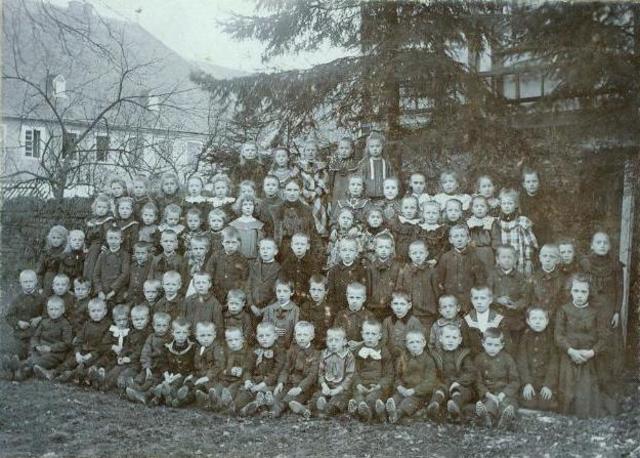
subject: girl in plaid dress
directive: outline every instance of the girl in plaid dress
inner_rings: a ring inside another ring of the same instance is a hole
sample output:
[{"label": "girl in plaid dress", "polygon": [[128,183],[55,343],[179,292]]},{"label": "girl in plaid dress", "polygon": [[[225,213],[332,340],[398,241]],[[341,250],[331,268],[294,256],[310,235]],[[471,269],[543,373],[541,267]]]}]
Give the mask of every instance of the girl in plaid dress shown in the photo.
[{"label": "girl in plaid dress", "polygon": [[533,232],[531,221],[525,216],[520,215],[518,211],[518,192],[509,188],[503,188],[500,192],[499,196],[500,202],[500,214],[498,218],[498,222],[500,230],[500,239],[501,243],[513,246],[516,251],[517,257],[516,270],[529,276],[533,273],[533,259],[538,246],[537,240]]}]

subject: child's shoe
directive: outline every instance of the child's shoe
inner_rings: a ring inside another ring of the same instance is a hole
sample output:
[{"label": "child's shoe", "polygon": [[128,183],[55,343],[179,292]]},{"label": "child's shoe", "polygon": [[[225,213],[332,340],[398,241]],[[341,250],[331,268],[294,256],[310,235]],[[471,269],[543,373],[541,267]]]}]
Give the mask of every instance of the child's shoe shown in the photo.
[{"label": "child's shoe", "polygon": [[327,401],[325,397],[324,396],[320,396],[317,400],[316,405],[317,410],[321,412],[324,412],[326,409],[327,405]]},{"label": "child's shoe", "polygon": [[212,410],[216,410],[220,408],[220,403],[221,405],[220,399],[217,394],[215,390],[215,388],[210,388],[208,392],[209,406]]},{"label": "child's shoe", "polygon": [[362,421],[369,422],[372,418],[372,414],[370,409],[366,402],[362,401],[358,404],[357,409],[357,411]]},{"label": "child's shoe", "polygon": [[492,425],[491,417],[486,407],[482,401],[478,401],[476,404],[476,414],[479,419],[483,422],[484,426],[489,427],[493,426]]},{"label": "child's shoe", "polygon": [[311,414],[310,410],[302,404],[300,402],[293,400],[295,401],[290,401],[288,405],[290,410],[294,413],[297,414],[301,415],[307,420],[310,418]]},{"label": "child's shoe", "polygon": [[233,401],[233,398],[229,389],[225,387],[225,388],[222,389],[220,397],[220,400],[223,405],[228,408],[230,407]]},{"label": "child's shoe", "polygon": [[39,365],[35,365],[33,369],[35,376],[41,379],[49,380],[49,381],[53,379],[55,375],[54,371],[52,370],[48,370]]},{"label": "child's shoe", "polygon": [[[266,396],[264,392],[260,391],[259,391],[256,396],[255,401],[258,407],[265,405],[269,405],[268,404],[266,400]],[[273,401],[271,391],[267,392],[271,397],[271,402]]]},{"label": "child's shoe", "polygon": [[255,415],[258,410],[259,406],[257,401],[251,401],[240,410],[240,415],[243,416],[251,416]]},{"label": "child's shoe", "polygon": [[132,401],[135,402],[142,403],[140,404],[146,405],[147,400],[145,394],[142,392],[134,389],[130,387],[127,387],[125,391],[127,398]]},{"label": "child's shoe", "polygon": [[180,405],[184,405],[188,396],[189,392],[188,386],[182,386],[182,387],[178,389],[175,396]]},{"label": "child's shoe", "polygon": [[515,409],[511,404],[505,408],[500,416],[497,426],[499,428],[509,428],[513,423],[515,419]]},{"label": "child's shoe", "polygon": [[67,371],[64,371],[55,378],[56,383],[57,382],[64,383],[68,382],[73,378],[74,372],[70,370],[65,370]]},{"label": "child's shoe", "polygon": [[394,399],[393,398],[389,398],[386,403],[386,404],[385,408],[388,415],[389,422],[393,424],[397,422],[399,417]]},{"label": "child's shoe", "polygon": [[347,410],[350,415],[354,415],[357,413],[358,407],[357,403],[355,399],[350,399],[348,402]]},{"label": "child's shoe", "polygon": [[459,421],[461,417],[461,411],[457,403],[452,399],[450,399],[447,403],[447,412],[448,412],[450,416],[452,421]]},{"label": "child's shoe", "polygon": [[376,415],[380,420],[384,421],[386,415],[385,404],[381,399],[377,399],[374,406]]},{"label": "child's shoe", "polygon": [[426,413],[428,417],[429,418],[434,421],[438,421],[440,416],[440,406],[438,402],[436,401],[431,401],[426,408]]},{"label": "child's shoe", "polygon": [[209,399],[208,395],[205,392],[198,390],[195,391],[195,396],[196,406],[200,408],[208,408],[209,406]]}]

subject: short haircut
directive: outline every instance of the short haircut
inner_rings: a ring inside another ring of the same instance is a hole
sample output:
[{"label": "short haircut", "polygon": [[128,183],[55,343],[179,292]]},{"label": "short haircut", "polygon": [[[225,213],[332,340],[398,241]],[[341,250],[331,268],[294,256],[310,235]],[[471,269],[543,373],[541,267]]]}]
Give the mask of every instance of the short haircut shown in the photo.
[{"label": "short haircut", "polygon": [[144,304],[138,304],[133,307],[130,312],[131,316],[144,314],[145,315],[149,315],[150,311],[148,306]]},{"label": "short haircut", "polygon": [[346,243],[352,243],[357,246],[355,247],[357,248],[358,241],[355,238],[347,236],[339,240],[339,247],[345,244]]},{"label": "short haircut", "polygon": [[326,334],[328,337],[329,333],[336,333],[341,334],[343,338],[346,338],[346,332],[343,327],[338,327],[334,326],[327,329]]},{"label": "short haircut", "polygon": [[467,236],[468,238],[469,234],[469,230],[467,226],[468,225],[456,224],[449,229],[449,233],[450,237],[451,235],[454,231],[463,231]]},{"label": "short haircut", "polygon": [[423,213],[426,208],[431,207],[436,208],[439,213],[441,208],[440,205],[437,201],[433,200],[426,200],[422,205]]},{"label": "short haircut", "polygon": [[383,180],[383,184],[385,184],[388,182],[394,182],[399,188],[400,184],[400,180],[396,177],[388,177]]},{"label": "short haircut", "polygon": [[563,237],[559,239],[558,239],[556,243],[557,246],[564,245],[571,245],[575,250],[576,246],[576,242],[575,239],[568,237]]},{"label": "short haircut", "polygon": [[549,251],[553,251],[558,258],[560,254],[558,246],[556,244],[546,243],[540,249],[539,254],[541,254],[543,249],[544,250]]},{"label": "short haircut", "polygon": [[277,182],[279,187],[280,183],[280,179],[276,176],[272,174],[267,174],[263,180],[263,184],[268,180],[273,180]]},{"label": "short haircut", "polygon": [[459,182],[459,176],[457,172],[455,170],[451,169],[444,169],[446,170],[442,170],[439,177],[440,181],[441,181],[444,177],[449,176],[453,177],[455,180]]},{"label": "short haircut", "polygon": [[129,306],[126,304],[119,304],[114,307],[112,311],[112,315],[115,319],[115,317],[129,316],[130,310]]},{"label": "short haircut", "polygon": [[273,238],[266,237],[258,241],[258,246],[262,245],[264,243],[269,243],[273,244],[277,251],[278,247],[278,245],[277,244]]},{"label": "short haircut", "polygon": [[462,210],[463,206],[462,202],[459,199],[455,198],[451,198],[445,201],[445,209],[451,205],[455,205],[455,206],[459,207],[460,210]]},{"label": "short haircut", "polygon": [[189,328],[191,327],[191,323],[185,318],[183,316],[172,321],[172,328],[174,329],[179,327],[180,328]]},{"label": "short haircut", "polygon": [[472,286],[470,290],[471,292],[475,291],[477,292],[486,290],[492,297],[493,293],[492,288],[487,284],[478,284],[473,286]]},{"label": "short haircut", "polygon": [[441,335],[446,331],[450,331],[455,332],[459,335],[462,336],[462,331],[460,327],[455,324],[451,323],[449,323],[442,327],[440,331],[440,335]]},{"label": "short haircut", "polygon": [[63,273],[57,273],[53,278],[53,282],[55,282],[57,280],[63,280],[68,284],[66,285],[70,285],[71,282],[69,276]]},{"label": "short haircut", "polygon": [[145,288],[149,288],[160,289],[161,287],[161,281],[157,279],[148,279],[150,280],[146,280],[143,284],[143,289]]},{"label": "short haircut", "polygon": [[200,209],[196,207],[192,207],[188,209],[186,213],[186,217],[192,216],[196,216],[200,218],[201,220],[202,216],[202,213]]},{"label": "short haircut", "polygon": [[368,320],[364,320],[362,324],[361,329],[363,329],[365,325],[378,328],[379,331],[382,331],[382,325],[378,320],[374,319],[366,319]]},{"label": "short haircut", "polygon": [[171,317],[168,313],[158,311],[160,312],[155,312],[153,315],[153,321],[154,323],[160,321],[170,322],[171,321]]},{"label": "short haircut", "polygon": [[240,334],[244,340],[244,336],[245,338],[242,328],[238,327],[229,327],[225,329],[225,338],[228,338],[229,335],[233,333],[240,333]]},{"label": "short haircut", "polygon": [[143,249],[147,251],[150,251],[152,247],[153,246],[149,243],[144,241],[138,241],[134,243],[134,250],[137,249]]},{"label": "short haircut", "polygon": [[165,207],[163,215],[165,215],[164,216],[166,220],[167,215],[171,214],[181,216],[182,212],[182,210],[180,206],[174,203],[170,203]]},{"label": "short haircut", "polygon": [[240,182],[238,186],[238,189],[241,189],[243,187],[250,187],[254,192],[256,188],[256,183],[252,180],[244,180]]},{"label": "short haircut", "polygon": [[367,136],[366,143],[367,147],[371,141],[378,141],[382,144],[386,143],[385,142],[385,137],[381,132],[377,131],[373,131]]},{"label": "short haircut", "polygon": [[170,236],[177,239],[178,237],[178,235],[174,230],[170,229],[165,229],[161,234],[161,238],[166,236]]},{"label": "short haircut", "polygon": [[471,203],[472,207],[476,201],[483,201],[488,207],[488,203],[487,198],[481,195],[474,195],[472,198]]},{"label": "short haircut", "polygon": [[47,299],[47,307],[52,306],[50,305],[62,306],[63,310],[65,308],[65,304],[63,299],[61,297],[57,296],[52,296]]},{"label": "short haircut", "polygon": [[328,282],[328,281],[327,277],[321,274],[314,274],[310,277],[309,282],[309,284],[321,284],[326,287]]},{"label": "short haircut", "polygon": [[107,306],[106,302],[102,299],[98,297],[94,298],[90,299],[87,304],[87,309],[88,309],[93,306],[98,306],[98,305],[104,308],[106,310]]},{"label": "short haircut", "polygon": [[236,299],[240,300],[244,303],[246,300],[246,293],[241,289],[232,289],[228,291],[227,296],[227,301],[231,300],[232,299]]},{"label": "short haircut", "polygon": [[380,215],[381,216],[383,216],[383,210],[378,207],[371,207],[366,213],[366,218],[368,219],[371,214],[376,213]]},{"label": "short haircut", "polygon": [[91,280],[85,277],[76,277],[73,282],[74,286],[78,286],[79,285],[83,286],[87,286],[90,288],[92,283]]},{"label": "short haircut", "polygon": [[505,198],[509,198],[513,199],[516,204],[517,207],[519,203],[519,192],[512,188],[502,188],[499,193],[499,198],[501,199]]},{"label": "short haircut", "polygon": [[206,271],[201,270],[196,272],[192,275],[192,278],[195,278],[196,276],[203,277],[207,277],[210,281],[212,278],[212,277],[210,273]]},{"label": "short haircut", "polygon": [[237,228],[236,228],[232,226],[227,226],[222,230],[222,234],[223,238],[228,239],[232,239],[240,241],[240,234]]},{"label": "short haircut", "polygon": [[112,226],[107,229],[107,234],[117,234],[121,236],[122,236],[122,232],[121,228],[114,226]]},{"label": "short haircut", "polygon": [[180,284],[182,283],[182,279],[180,274],[176,271],[170,270],[172,271],[168,271],[163,274],[162,279],[163,283],[170,280],[177,280]]},{"label": "short haircut", "polygon": [[354,218],[354,214],[352,210],[351,209],[347,207],[342,207],[338,213],[338,218],[344,214],[346,213],[350,215],[353,219]]},{"label": "short haircut", "polygon": [[521,177],[524,178],[525,176],[526,175],[530,175],[535,174],[539,179],[539,174],[537,170],[529,166],[526,166],[522,168],[522,172]]},{"label": "short haircut", "polygon": [[205,329],[212,329],[215,336],[216,332],[215,325],[213,322],[209,321],[198,321],[195,326],[196,330],[204,328]]},{"label": "short haircut", "polygon": [[363,185],[365,184],[364,179],[361,175],[350,175],[347,182],[349,184],[353,181],[355,180],[360,181]]},{"label": "short haircut", "polygon": [[439,306],[441,306],[444,300],[449,299],[453,300],[453,301],[459,308],[459,303],[458,299],[455,295],[451,294],[443,294],[438,298],[438,302]]},{"label": "short haircut", "polygon": [[277,278],[274,285],[274,289],[278,287],[279,285],[286,286],[291,290],[293,290],[293,281],[287,278],[280,277],[278,278]]},{"label": "short haircut", "polygon": [[500,339],[503,343],[505,338],[503,332],[500,328],[494,327],[489,327],[484,331],[483,336],[483,340],[490,339],[488,338],[496,339]]},{"label": "short haircut", "polygon": [[589,284],[590,287],[591,285],[590,278],[588,274],[580,272],[579,272],[572,275],[570,276],[568,284],[571,286],[575,282],[585,283]]},{"label": "short haircut", "polygon": [[176,173],[172,172],[166,172],[162,174],[160,182],[162,186],[166,181],[170,180],[174,181],[177,185],[179,185],[179,181],[178,176]]},{"label": "short haircut", "polygon": [[315,326],[310,322],[302,320],[303,321],[299,321],[295,324],[294,331],[303,330],[305,329],[309,331],[314,337],[315,333]]},{"label": "short haircut", "polygon": [[308,234],[301,232],[297,232],[295,233],[294,233],[291,239],[298,239],[303,238],[308,242],[310,238]]},{"label": "short haircut", "polygon": [[418,199],[415,196],[411,195],[407,196],[404,196],[401,200],[401,205],[406,201],[413,201],[415,204],[417,209],[419,205]]},{"label": "short haircut", "polygon": [[347,291],[350,290],[361,291],[366,293],[366,286],[363,284],[359,282],[352,282],[348,284],[346,289]]},{"label": "short haircut", "polygon": [[157,216],[159,211],[157,206],[152,202],[147,202],[142,206],[141,213],[142,213],[146,210],[150,210],[154,212],[155,213],[153,214]]},{"label": "short haircut", "polygon": [[195,243],[196,244],[203,244],[207,246],[209,246],[210,242],[210,240],[207,236],[196,235],[191,238],[190,243],[191,245]]},{"label": "short haircut", "polygon": [[532,305],[526,309],[526,317],[529,318],[531,313],[535,311],[540,311],[544,313],[548,320],[549,316],[549,311],[543,307],[539,305]]},{"label": "short haircut", "polygon": [[256,333],[261,330],[265,331],[265,330],[269,329],[275,332],[276,330],[275,324],[271,322],[261,322],[256,325]]},{"label": "short haircut", "polygon": [[413,240],[409,245],[408,249],[414,248],[419,246],[424,247],[428,252],[428,248],[426,242],[423,240]]},{"label": "short haircut", "polygon": [[28,276],[37,278],[37,275],[35,271],[31,269],[25,269],[21,271],[19,275],[19,279],[22,280],[26,277]]},{"label": "short haircut", "polygon": [[496,248],[496,255],[499,255],[501,251],[508,251],[515,255],[517,254],[516,251],[515,247],[509,244],[499,244]]},{"label": "short haircut", "polygon": [[391,294],[392,300],[397,299],[402,299],[408,302],[409,303],[411,303],[411,297],[406,291],[396,290],[398,291],[393,291]]},{"label": "short haircut", "polygon": [[424,331],[423,331],[419,329],[407,329],[405,333],[405,343],[407,339],[408,340],[409,335],[417,335],[421,336],[424,341],[426,342],[426,337]]},{"label": "short haircut", "polygon": [[385,232],[382,232],[374,236],[374,243],[378,244],[376,243],[379,241],[387,241],[391,243],[393,248],[395,244],[393,236],[389,233]]},{"label": "short haircut", "polygon": [[213,209],[209,212],[208,217],[209,220],[214,217],[217,217],[223,220],[224,223],[226,223],[228,219],[228,215],[227,214],[223,209],[219,208],[214,208],[216,209]]}]

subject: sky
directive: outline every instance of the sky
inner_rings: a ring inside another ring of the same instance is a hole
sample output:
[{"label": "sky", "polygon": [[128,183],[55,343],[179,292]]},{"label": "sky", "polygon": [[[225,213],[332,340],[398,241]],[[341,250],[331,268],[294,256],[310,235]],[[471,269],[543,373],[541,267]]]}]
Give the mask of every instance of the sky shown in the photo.
[{"label": "sky", "polygon": [[[233,13],[249,15],[255,13],[255,0],[83,0],[92,5],[98,14],[136,22],[164,43],[187,59],[205,62],[247,72],[285,70],[297,68],[307,68],[317,63],[330,61],[342,55],[339,50],[327,48],[317,53],[282,57],[266,63],[261,62],[262,45],[256,41],[236,41],[222,31],[218,21],[222,21]],[[68,0],[48,0],[53,4],[66,7]]]}]

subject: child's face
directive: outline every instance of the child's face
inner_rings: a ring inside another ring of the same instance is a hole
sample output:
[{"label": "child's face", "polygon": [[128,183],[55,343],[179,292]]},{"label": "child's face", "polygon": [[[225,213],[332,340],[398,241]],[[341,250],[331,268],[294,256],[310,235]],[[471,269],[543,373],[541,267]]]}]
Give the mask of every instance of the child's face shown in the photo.
[{"label": "child's face", "polygon": [[357,254],[357,247],[355,243],[351,241],[344,241],[340,243],[339,250],[339,255],[344,264],[348,265],[355,261]]},{"label": "child's face", "polygon": [[53,232],[49,234],[48,238],[49,244],[53,247],[57,247],[55,248],[62,246],[65,241],[64,237],[61,233],[57,232]]},{"label": "child's face", "polygon": [[381,156],[383,150],[383,146],[381,141],[376,139],[371,139],[367,144],[367,146],[368,152],[370,156],[376,158]]},{"label": "child's face", "polygon": [[487,215],[488,211],[488,206],[486,202],[484,200],[480,199],[475,199],[473,202],[472,208],[472,212],[475,217],[479,218],[483,218]]},{"label": "child's face", "polygon": [[88,297],[90,290],[90,285],[87,281],[87,283],[74,282],[74,294],[78,299],[82,299]]},{"label": "child's face", "polygon": [[447,351],[453,351],[457,349],[460,345],[462,341],[462,337],[460,331],[455,331],[451,329],[445,329],[440,333],[439,341],[443,349]]},{"label": "child's face", "polygon": [[177,293],[181,285],[179,278],[167,277],[168,278],[163,278],[162,285],[166,295],[171,296]]},{"label": "child's face", "polygon": [[259,244],[259,255],[263,262],[269,262],[273,261],[278,251],[276,245],[271,241],[264,241]]},{"label": "child's face", "polygon": [[83,247],[84,241],[84,237],[85,236],[80,233],[75,233],[69,237],[69,244],[72,250],[79,250]]},{"label": "child's face", "polygon": [[189,327],[187,326],[180,326],[174,325],[172,329],[172,334],[174,339],[176,343],[181,344],[185,343],[186,342],[189,335]]},{"label": "child's face", "polygon": [[244,304],[244,303],[241,299],[237,298],[229,298],[227,301],[227,307],[229,312],[233,315],[235,315],[239,313],[243,310]]},{"label": "child's face", "polygon": [[366,295],[365,291],[359,289],[351,288],[347,288],[346,294],[348,306],[351,311],[357,311],[361,310],[363,306],[366,299]]},{"label": "child's face", "polygon": [[381,327],[364,323],[363,322],[361,334],[365,346],[370,347],[376,347],[379,343],[382,336]]},{"label": "child's face", "polygon": [[430,224],[437,224],[440,216],[440,211],[436,206],[432,205],[425,205],[423,212],[423,216],[425,223]]},{"label": "child's face", "polygon": [[367,218],[367,222],[369,227],[372,228],[378,228],[382,225],[383,221],[383,217],[381,213],[377,211],[374,211],[370,212]]},{"label": "child's face", "polygon": [[499,338],[493,338],[487,337],[482,340],[482,345],[487,355],[491,357],[495,356],[500,353],[500,351],[504,348],[504,344],[503,339]]},{"label": "child's face", "polygon": [[132,324],[135,329],[138,330],[144,330],[147,325],[149,320],[149,316],[148,313],[136,313],[131,315]]},{"label": "child's face", "polygon": [[188,229],[194,231],[199,229],[201,225],[201,218],[196,214],[188,214],[186,220]]},{"label": "child's face", "polygon": [[388,259],[391,255],[393,250],[392,241],[383,239],[376,239],[375,252],[378,259],[384,260]]},{"label": "child's face", "polygon": [[134,257],[136,261],[138,264],[142,264],[147,261],[149,254],[149,249],[142,247],[135,247],[134,250]]},{"label": "child's face", "polygon": [[29,293],[33,292],[36,288],[37,284],[37,277],[36,275],[28,274],[29,275],[24,275],[20,277],[20,282],[21,288],[24,292]]},{"label": "child's face", "polygon": [[497,253],[497,263],[500,268],[505,271],[511,271],[515,267],[516,261],[516,255],[512,250],[500,249]]},{"label": "child's face", "polygon": [[327,331],[326,341],[327,349],[331,352],[339,352],[343,350],[347,344],[347,340],[343,332],[331,331]]},{"label": "child's face", "polygon": [[170,321],[169,320],[161,319],[154,319],[153,322],[153,327],[155,335],[159,336],[163,336],[166,335],[170,325]]},{"label": "child's face", "polygon": [[205,295],[208,293],[211,286],[211,281],[209,276],[203,275],[194,275],[193,280],[193,284],[194,288],[199,295]]},{"label": "child's face", "polygon": [[216,337],[215,328],[214,326],[197,326],[196,331],[196,339],[201,346],[206,347],[211,346],[214,342]]},{"label": "child's face", "polygon": [[111,185],[112,196],[116,198],[121,197],[124,193],[124,189],[121,183],[115,182],[114,181]]},{"label": "child's face", "polygon": [[364,185],[361,179],[351,179],[349,182],[348,188],[349,194],[353,197],[361,197],[364,190]]},{"label": "child's face", "polygon": [[424,194],[426,186],[425,176],[413,174],[410,179],[410,186],[414,194],[419,195]]},{"label": "child's face", "polygon": [[253,202],[249,200],[243,201],[243,202],[241,206],[241,212],[243,216],[252,216],[254,211],[255,206]]},{"label": "child's face", "polygon": [[406,336],[406,340],[405,344],[407,349],[411,354],[416,355],[421,354],[426,346],[426,339],[422,334],[418,333],[408,333]]},{"label": "child's face", "polygon": [[313,301],[317,302],[317,303],[321,302],[324,298],[326,294],[326,286],[322,283],[315,283],[311,282],[309,289],[309,293]]},{"label": "child's face", "polygon": [[545,330],[549,322],[547,315],[544,311],[535,309],[528,313],[526,320],[527,324],[533,331],[537,332],[541,332]]},{"label": "child's face", "polygon": [[122,237],[121,233],[115,232],[107,232],[106,239],[107,244],[110,249],[115,251],[119,249],[121,245],[122,241]]},{"label": "child's face", "polygon": [[172,213],[167,213],[165,217],[166,223],[167,225],[171,226],[175,226],[179,223],[180,219],[180,215],[177,213],[170,212]]},{"label": "child's face", "polygon": [[559,248],[560,256],[561,261],[565,264],[570,264],[573,262],[575,255],[575,247],[571,244],[561,244],[557,247]]},{"label": "child's face", "polygon": [[159,291],[157,287],[148,286],[144,286],[143,291],[144,296],[146,300],[150,303],[154,303],[157,299],[159,295]]},{"label": "child's face", "polygon": [[587,303],[589,296],[589,292],[590,288],[589,283],[585,282],[577,281],[573,281],[572,283],[570,292],[572,297],[573,303],[576,305],[581,306]]},{"label": "child's face", "polygon": [[189,195],[194,196],[198,196],[202,193],[203,185],[200,179],[193,179],[193,178],[188,181],[187,188]]},{"label": "child's face", "polygon": [[288,164],[288,154],[285,150],[281,149],[280,149],[275,152],[274,157],[274,162],[280,167],[286,167]]},{"label": "child's face", "polygon": [[109,209],[109,205],[105,202],[99,201],[100,202],[96,202],[94,212],[96,216],[105,216],[107,213]]},{"label": "child's face", "polygon": [[459,306],[456,300],[452,298],[444,298],[439,301],[439,312],[442,317],[448,320],[452,320],[458,316],[459,310]]},{"label": "child's face", "polygon": [[516,202],[514,198],[510,196],[502,196],[500,199],[500,204],[501,210],[503,213],[508,215],[513,213],[516,209]]},{"label": "child's face", "polygon": [[165,253],[171,254],[176,250],[177,246],[177,237],[173,234],[169,234],[163,233],[161,237],[160,245],[161,245]]},{"label": "child's face", "polygon": [[344,141],[340,141],[338,144],[338,150],[337,148],[338,157],[341,159],[347,159],[351,157],[352,153],[352,147],[350,143],[351,142]]},{"label": "child's face", "polygon": [[289,285],[280,283],[276,285],[275,292],[278,303],[282,305],[286,304],[289,302],[292,295],[292,290]]},{"label": "child's face", "polygon": [[211,215],[209,218],[209,226],[211,230],[218,231],[222,230],[224,227],[224,219],[216,215]]},{"label": "child's face", "polygon": [[478,189],[479,194],[485,197],[485,198],[489,198],[493,197],[495,192],[495,188],[493,183],[488,177],[484,177],[479,180]]},{"label": "child's face", "polygon": [[222,242],[225,253],[229,255],[234,253],[238,250],[240,245],[240,241],[236,238],[232,237],[224,237]]},{"label": "child's face", "polygon": [[65,304],[55,303],[48,303],[47,306],[47,313],[49,317],[53,320],[55,320],[59,318],[63,315],[65,310],[64,305]]},{"label": "child's face", "polygon": [[125,329],[127,328],[129,323],[129,319],[128,315],[124,314],[119,314],[121,315],[114,315],[113,317],[113,321],[116,326],[121,329]]},{"label": "child's face", "polygon": [[460,250],[464,249],[468,245],[469,239],[467,232],[461,229],[457,229],[450,232],[449,241],[456,249]]},{"label": "child's face", "polygon": [[304,161],[311,161],[315,159],[317,155],[317,146],[314,144],[307,144],[303,149],[301,155],[301,159]]},{"label": "child's face", "polygon": [[127,219],[132,216],[133,210],[131,203],[127,202],[120,202],[118,206],[118,212],[121,218],[123,219]]},{"label": "child's face", "polygon": [[142,211],[142,220],[145,225],[150,225],[155,223],[156,219],[156,215],[154,211],[150,209],[146,209]]},{"label": "child's face", "polygon": [[257,156],[257,149],[256,145],[250,144],[244,144],[242,148],[241,153],[244,158],[248,160],[252,160],[256,158]]},{"label": "child's face", "polygon": [[411,307],[411,303],[407,300],[401,297],[394,297],[391,302],[391,308],[393,312],[396,317],[401,318],[405,317],[409,311]]},{"label": "child's face", "polygon": [[101,321],[105,317],[107,313],[107,309],[104,304],[99,303],[97,304],[91,304],[88,308],[89,316],[92,321],[97,322]]},{"label": "child's face", "polygon": [[350,212],[346,211],[343,211],[338,217],[338,224],[341,229],[349,229],[353,226],[354,220],[353,216]]},{"label": "child's face", "polygon": [[69,289],[70,285],[69,286],[69,282],[67,279],[59,278],[55,278],[52,283],[52,289],[55,295],[61,296],[65,294]]},{"label": "child's face", "polygon": [[531,174],[525,174],[523,178],[523,187],[528,194],[532,195],[536,193],[539,189],[540,184],[538,176],[535,172]]},{"label": "child's face", "polygon": [[259,345],[263,348],[268,348],[272,347],[277,339],[277,335],[272,327],[259,327],[256,332],[256,339]]},{"label": "child's face", "polygon": [[284,195],[286,200],[290,202],[294,202],[298,200],[299,200],[300,194],[300,189],[296,182],[289,182],[286,186],[284,190]]},{"label": "child's face", "polygon": [[304,256],[307,252],[309,248],[309,240],[305,237],[292,237],[291,247],[293,252],[296,257],[300,258]]},{"label": "child's face", "polygon": [[305,348],[309,346],[314,337],[312,330],[306,327],[298,327],[294,332],[294,337],[296,344],[301,347]]},{"label": "child's face", "polygon": [[409,248],[409,257],[413,264],[420,266],[425,262],[428,256],[428,251],[424,245],[411,245]]},{"label": "child's face", "polygon": [[395,199],[398,195],[399,191],[397,182],[394,180],[386,180],[383,184],[383,193],[385,198],[389,200],[391,200]]},{"label": "child's face", "polygon": [[216,197],[221,198],[226,197],[228,194],[228,187],[225,181],[218,181],[213,185],[214,194]]},{"label": "child's face", "polygon": [[242,333],[239,329],[235,331],[227,331],[225,334],[225,340],[229,349],[233,351],[237,351],[241,350],[244,344],[244,338]]},{"label": "child's face", "polygon": [[409,199],[403,199],[401,206],[401,211],[402,215],[406,218],[411,219],[415,218],[417,214],[417,204],[414,198]]},{"label": "child's face", "polygon": [[454,175],[448,174],[443,174],[441,177],[440,183],[443,191],[448,194],[452,194],[457,190],[459,185],[457,180]]},{"label": "child's face", "polygon": [[270,179],[265,179],[263,183],[263,188],[264,194],[268,197],[274,197],[277,193],[279,189],[279,185],[278,181],[272,178],[268,178]]},{"label": "child's face", "polygon": [[448,220],[452,222],[459,221],[462,216],[462,209],[460,205],[456,202],[448,201],[445,206],[445,214]]},{"label": "child's face", "polygon": [[207,243],[203,242],[193,242],[193,240],[190,246],[191,252],[191,253],[195,258],[200,259],[204,258],[207,252],[208,248],[208,247]]},{"label": "child's face", "polygon": [[489,310],[490,305],[492,301],[492,296],[491,292],[487,289],[471,289],[471,299],[473,306],[477,313],[483,313]]},{"label": "child's face", "polygon": [[549,272],[553,270],[556,266],[558,262],[559,258],[558,253],[553,249],[548,248],[544,246],[540,251],[539,255],[539,259],[541,264],[542,269]]},{"label": "child's face", "polygon": [[170,195],[174,194],[177,190],[178,186],[178,183],[172,178],[168,178],[170,179],[165,179],[162,184],[162,189],[165,194]]},{"label": "child's face", "polygon": [[604,256],[608,254],[610,250],[610,242],[609,238],[606,234],[598,233],[593,236],[591,245],[591,249],[595,254],[600,256]]},{"label": "child's face", "polygon": [[144,182],[139,180],[135,181],[134,180],[132,187],[133,193],[135,197],[141,197],[145,196],[146,192],[146,187]]}]

